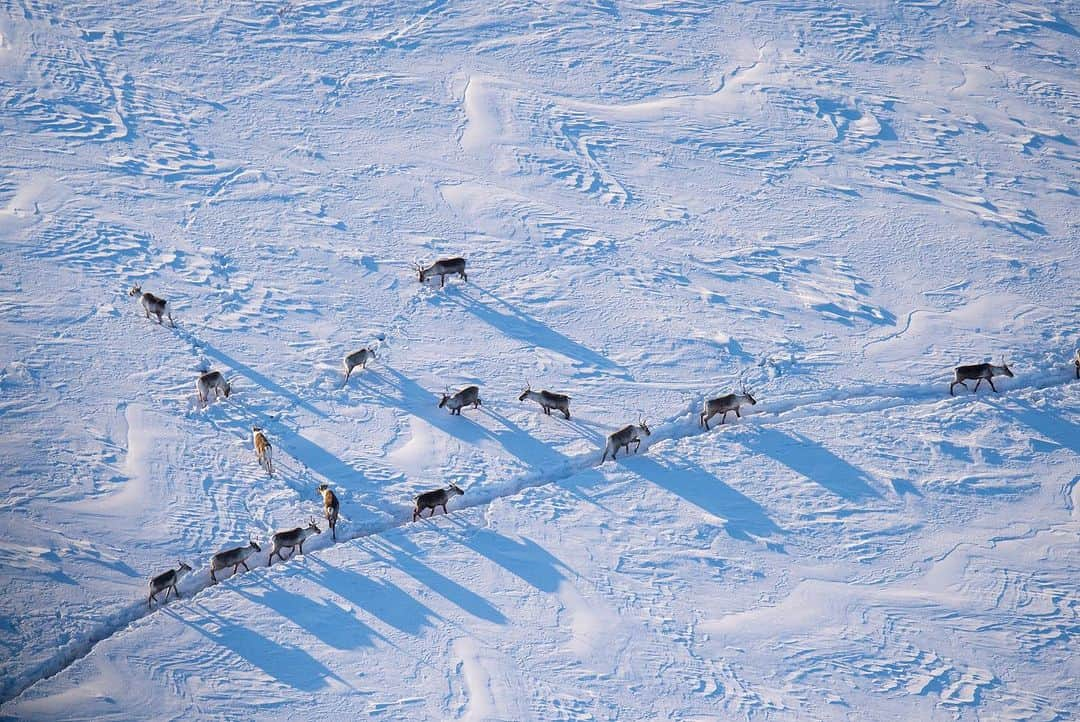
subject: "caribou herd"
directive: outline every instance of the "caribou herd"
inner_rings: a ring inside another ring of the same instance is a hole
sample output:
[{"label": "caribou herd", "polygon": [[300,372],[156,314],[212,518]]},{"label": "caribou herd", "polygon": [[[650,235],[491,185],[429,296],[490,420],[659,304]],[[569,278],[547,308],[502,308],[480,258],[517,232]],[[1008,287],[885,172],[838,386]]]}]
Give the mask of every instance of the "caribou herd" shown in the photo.
[{"label": "caribou herd", "polygon": [[[710,430],[709,421],[719,413],[722,426],[729,412],[741,419],[740,407],[758,404],[753,394],[743,382],[739,392],[705,400],[698,419],[700,427]],[[976,381],[972,393],[977,392],[982,381],[986,381],[994,392],[998,391],[992,380],[997,376],[1015,377],[1003,358],[1000,365],[985,363],[957,366],[948,393],[953,396],[956,384],[969,389],[965,381]],[[653,433],[643,418],[638,423],[626,425],[608,436],[600,462],[604,463],[609,455],[614,461],[620,448],[628,455],[632,444],[636,454],[644,437]],[[285,562],[284,550],[298,549],[302,555],[304,540],[322,531],[312,518],[307,526],[274,532],[271,538],[272,547],[267,563],[269,567],[275,555]],[[426,266],[418,262],[413,265],[422,284],[437,276],[440,288],[444,288],[447,275],[455,275],[467,283],[466,260],[460,256],[438,260]],[[413,498],[412,522],[421,519],[425,509],[432,517],[439,507],[447,514],[447,501],[466,492],[451,482],[448,487],[422,493]],[[218,583],[216,572],[231,567],[234,575],[241,565],[248,570],[247,559],[262,548],[251,539],[248,544],[219,552],[210,559],[210,575],[213,582]],[[560,412],[566,421],[570,419],[570,396],[545,390],[534,391],[528,382],[517,400],[536,402],[548,417],[553,409]],[[196,389],[199,405],[205,407],[213,394],[214,399],[231,396],[231,385],[219,371],[206,371],[196,379]],[[160,592],[165,591],[165,602],[171,593],[179,597],[177,582],[193,568],[180,560],[178,567],[154,576],[149,582],[148,605],[152,605]],[[479,386],[470,385],[452,394],[448,390],[439,397],[438,408],[448,408],[451,415],[461,415],[462,410],[471,406],[475,411],[482,405]],[[155,316],[160,325],[165,317],[175,326],[167,301],[141,289],[137,284],[129,290],[129,295],[138,298],[147,318]],[[257,460],[268,475],[273,475],[272,446],[263,428],[252,426],[252,440]],[[340,504],[333,490],[325,483],[316,488],[323,501],[324,516],[335,541]],[[345,386],[355,368],[364,369],[375,357],[375,348],[365,347],[344,356],[343,362]],[[1070,362],[1075,366],[1076,379],[1080,379],[1080,348]]]}]

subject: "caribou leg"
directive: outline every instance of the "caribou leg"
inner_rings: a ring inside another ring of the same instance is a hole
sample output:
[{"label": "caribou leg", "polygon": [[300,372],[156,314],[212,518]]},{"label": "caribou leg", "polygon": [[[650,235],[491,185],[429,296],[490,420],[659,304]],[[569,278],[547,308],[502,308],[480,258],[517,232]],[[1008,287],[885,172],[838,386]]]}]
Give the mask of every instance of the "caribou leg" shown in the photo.
[{"label": "caribou leg", "polygon": [[992,379],[987,379],[988,382],[994,392],[997,393],[998,391],[994,385],[992,381]]},{"label": "caribou leg", "polygon": [[977,391],[983,379],[979,378],[976,382],[975,389],[974,387],[973,393]]}]

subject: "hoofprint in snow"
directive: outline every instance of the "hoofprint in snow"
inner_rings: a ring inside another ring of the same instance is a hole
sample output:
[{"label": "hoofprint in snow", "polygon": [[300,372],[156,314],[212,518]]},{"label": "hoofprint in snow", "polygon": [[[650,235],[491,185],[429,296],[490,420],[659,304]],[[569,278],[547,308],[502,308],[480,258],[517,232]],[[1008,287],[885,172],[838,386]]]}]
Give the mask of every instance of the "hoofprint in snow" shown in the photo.
[{"label": "hoofprint in snow", "polygon": [[[1076,12],[1065,5],[975,6],[906,2],[871,7],[763,2],[732,7],[685,2],[657,6],[605,3],[576,7],[397,6],[375,12],[346,3],[213,7],[176,21],[174,6],[31,3],[0,11],[0,64],[6,119],[0,190],[0,400],[3,525],[2,713],[139,717],[152,699],[185,716],[307,712],[307,704],[394,716],[536,719],[691,714],[841,717],[853,714],[1054,718],[1075,709],[1072,608],[1076,449],[1072,355],[1077,344],[1076,128]],[[305,544],[306,556],[208,588],[210,555],[321,518],[323,482],[341,497],[340,546],[320,534]],[[1017,373],[991,390],[946,399],[953,366],[1000,359]],[[704,435],[696,426],[703,399],[738,391],[743,379],[760,403]],[[454,482],[466,490],[448,517],[406,528],[413,496]],[[607,434],[644,418],[654,432],[636,455],[596,468]],[[196,568],[161,612],[146,613],[146,580],[183,560]],[[469,278],[418,284],[413,262],[466,257]],[[529,383],[573,396],[571,420],[516,400]],[[221,371],[234,393],[200,410],[193,383],[205,370]],[[474,384],[485,403],[451,418],[438,395]],[[176,328],[146,319],[133,285],[167,299]],[[342,355],[377,342],[378,354],[343,387]],[[251,446],[254,425],[273,443],[273,477],[262,470]]]}]

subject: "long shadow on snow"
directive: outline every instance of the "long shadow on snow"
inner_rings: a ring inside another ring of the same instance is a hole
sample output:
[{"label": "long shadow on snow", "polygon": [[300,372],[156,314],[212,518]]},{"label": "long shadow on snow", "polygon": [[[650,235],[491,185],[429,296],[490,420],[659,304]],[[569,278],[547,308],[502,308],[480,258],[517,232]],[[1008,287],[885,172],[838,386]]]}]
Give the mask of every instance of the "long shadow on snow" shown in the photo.
[{"label": "long shadow on snow", "polygon": [[178,329],[177,334],[186,338],[189,342],[220,362],[228,366],[274,394],[287,399],[293,404],[310,412],[320,418],[328,418],[325,413],[305,400],[295,393],[283,387],[268,377],[256,371],[249,366],[238,361],[234,358],[221,351],[207,341],[197,338],[188,332]]},{"label": "long shadow on snow", "polygon": [[201,605],[191,605],[187,608],[194,613],[196,608],[201,610],[202,620],[191,621],[175,611],[164,608],[162,612],[196,631],[211,641],[231,651],[249,663],[285,685],[306,692],[315,692],[327,686],[326,678],[341,679],[301,648],[281,645],[240,624],[210,611]]},{"label": "long shadow on snow", "polygon": [[360,539],[358,543],[374,558],[384,562],[401,570],[435,592],[474,616],[503,626],[507,621],[506,617],[487,600],[421,562],[418,557],[425,553],[408,539],[407,535],[394,535],[395,544],[384,538],[368,537]]},{"label": "long shadow on snow", "polygon": [[521,537],[522,541],[518,542],[487,528],[475,528],[464,525],[459,525],[462,531],[454,536],[459,542],[500,566],[542,592],[549,593],[556,592],[561,582],[567,578],[559,569],[570,571],[569,567],[537,543],[525,537]]},{"label": "long shadow on snow", "polygon": [[392,627],[409,634],[418,635],[427,627],[433,627],[440,618],[436,613],[415,599],[395,584],[386,580],[374,579],[343,567],[333,566],[313,556],[301,574],[370,613]]},{"label": "long shadow on snow", "polygon": [[545,469],[551,468],[560,469],[571,460],[548,444],[538,439],[522,429],[509,419],[486,407],[480,407],[484,413],[498,422],[504,427],[507,431],[486,432],[508,452],[527,464]]},{"label": "long shadow on snow", "polygon": [[1048,408],[1039,408],[1025,401],[1013,401],[999,407],[1002,412],[1014,418],[1043,436],[1062,446],[1071,450],[1075,453],[1080,454],[1080,427]]},{"label": "long shadow on snow", "polygon": [[486,304],[479,298],[471,295],[461,286],[457,286],[435,298],[435,303],[440,303],[444,300],[455,304],[508,336],[533,345],[541,346],[578,362],[629,379],[629,374],[625,368],[583,345],[559,333],[543,323],[519,310],[511,304],[476,284],[471,284],[480,294],[491,298],[499,308]]},{"label": "long shadow on snow", "polygon": [[837,456],[818,443],[800,434],[788,434],[775,429],[759,426],[740,436],[739,440],[751,451],[770,457],[846,500],[853,501],[870,498],[880,498],[881,494],[871,485],[870,477],[863,471]]},{"label": "long shadow on snow", "polygon": [[236,593],[252,602],[266,606],[305,630],[329,646],[341,650],[353,650],[362,647],[373,647],[373,638],[382,638],[374,630],[344,609],[329,601],[321,603],[302,595],[289,592],[262,574],[257,584],[240,586],[235,589]]},{"label": "long shadow on snow", "polygon": [[754,537],[762,538],[784,533],[759,504],[726,484],[718,478],[695,464],[680,462],[676,465],[664,465],[646,456],[633,456],[624,461],[626,468],[657,485],[668,490],[705,511],[725,520],[724,529],[733,538],[743,541],[752,541]]},{"label": "long shadow on snow", "polygon": [[[504,416],[484,406],[478,411],[468,408],[459,416],[452,416],[447,410],[438,408],[434,394],[389,366],[383,366],[384,374],[372,369],[365,370],[362,383],[369,386],[375,396],[407,413],[416,416],[450,436],[472,445],[488,440],[498,443],[508,452],[528,465],[543,468],[567,463],[569,459],[550,446],[533,437]],[[468,417],[482,412],[499,422],[507,431],[490,431]],[[385,387],[392,389],[394,393],[386,393]]]},{"label": "long shadow on snow", "polygon": [[385,375],[374,369],[366,369],[361,377],[361,383],[369,387],[379,403],[397,408],[407,413],[418,417],[450,436],[457,438],[466,443],[475,444],[492,436],[486,429],[466,419],[452,416],[444,409],[437,408],[437,399],[433,393],[391,367],[385,365],[380,368],[386,371]]},{"label": "long shadow on snow", "polygon": [[[240,399],[232,397],[229,401],[235,408],[244,410],[248,416],[244,418],[236,418],[226,417],[225,421],[239,432],[240,436],[246,438],[251,434],[250,427],[253,421],[269,432],[273,443],[307,468],[337,485],[347,488],[370,488],[371,482],[363,471],[350,465],[335,455],[275,418],[267,416],[262,412],[248,406]],[[290,480],[285,481],[300,493],[304,490],[297,488]],[[275,461],[275,467],[285,468],[286,464]],[[275,478],[281,478],[281,470],[276,472]]]}]

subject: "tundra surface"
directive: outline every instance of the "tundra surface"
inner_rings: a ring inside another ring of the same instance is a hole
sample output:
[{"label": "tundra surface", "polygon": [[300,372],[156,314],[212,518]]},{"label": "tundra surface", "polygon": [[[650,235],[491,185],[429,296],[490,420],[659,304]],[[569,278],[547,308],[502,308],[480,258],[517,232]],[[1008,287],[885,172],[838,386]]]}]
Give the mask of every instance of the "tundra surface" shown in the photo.
[{"label": "tundra surface", "polygon": [[[1076,712],[1080,399],[1074,371],[1080,280],[1077,216],[1080,95],[1076,2],[602,0],[588,3],[370,2],[177,3],[28,1],[0,5],[0,469],[0,717],[124,719],[162,718],[605,719],[1070,719]],[[339,495],[343,530],[309,537],[301,554],[266,569],[270,531],[322,518],[320,483]],[[754,411],[707,434],[697,426],[703,393],[736,390],[743,379],[756,395]],[[946,394],[955,366],[1004,357],[1015,375],[993,392]],[[640,452],[596,468],[607,434],[642,417],[654,432]],[[210,588],[210,554],[252,538],[263,547],[238,574]],[[450,512],[410,524],[413,497],[454,481],[467,491]],[[469,281],[418,283],[412,260],[467,257]],[[573,396],[570,420],[517,400],[526,379]],[[147,580],[183,559],[193,567],[166,604],[146,609]],[[149,322],[127,290],[136,284],[167,296],[178,326]],[[441,391],[481,381],[483,405],[455,417],[435,405]],[[199,369],[220,370],[236,393],[201,409],[192,388]],[[380,355],[342,389],[342,354],[374,338]],[[252,454],[251,426],[265,427],[277,468],[268,476]]]}]

